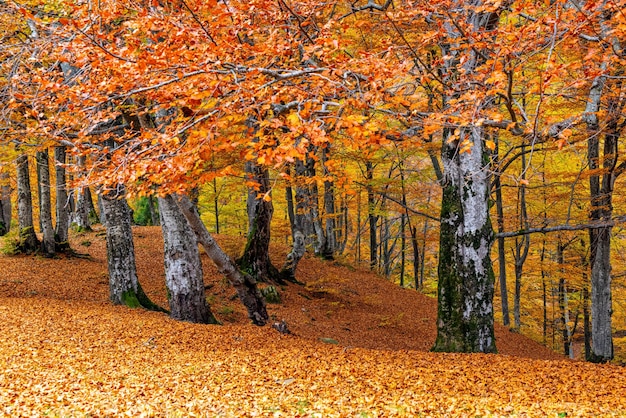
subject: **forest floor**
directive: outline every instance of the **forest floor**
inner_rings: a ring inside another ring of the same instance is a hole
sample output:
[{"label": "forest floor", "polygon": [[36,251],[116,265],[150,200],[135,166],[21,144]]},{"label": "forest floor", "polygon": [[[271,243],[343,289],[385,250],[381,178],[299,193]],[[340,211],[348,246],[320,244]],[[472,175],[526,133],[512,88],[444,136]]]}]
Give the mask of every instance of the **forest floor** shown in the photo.
[{"label": "forest floor", "polygon": [[[7,416],[211,416],[309,416],[313,417],[356,416],[360,417],[403,416],[626,416],[626,368],[613,365],[597,365],[568,360],[525,337],[498,326],[495,331],[500,355],[430,353],[436,334],[436,301],[410,289],[402,289],[367,271],[306,256],[297,269],[301,285],[292,284],[279,288],[283,303],[267,305],[272,321],[285,320],[293,334],[283,335],[270,327],[251,326],[234,292],[203,254],[207,298],[222,327],[176,322],[164,314],[110,305],[103,231],[74,235],[71,247],[90,257],[45,259],[37,256],[0,257],[0,311],[2,315],[0,346],[0,414]],[[141,286],[154,301],[167,307],[160,228],[136,227],[134,236]],[[242,241],[220,236],[217,241],[232,255],[237,255]],[[272,249],[274,263],[280,266],[287,248]]]}]

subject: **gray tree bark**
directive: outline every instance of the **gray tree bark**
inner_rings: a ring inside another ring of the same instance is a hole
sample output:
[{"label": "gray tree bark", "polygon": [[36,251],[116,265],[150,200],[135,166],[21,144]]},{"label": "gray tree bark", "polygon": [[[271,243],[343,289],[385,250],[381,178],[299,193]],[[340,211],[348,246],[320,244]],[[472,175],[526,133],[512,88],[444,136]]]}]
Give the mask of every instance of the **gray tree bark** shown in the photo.
[{"label": "gray tree bark", "polygon": [[69,248],[68,235],[70,216],[70,207],[69,198],[67,190],[65,165],[66,161],[66,148],[63,146],[57,146],[54,148],[55,170],[56,178],[55,182],[56,188],[56,216],[55,239],[57,244],[57,248],[62,249]]},{"label": "gray tree bark", "polygon": [[[613,187],[616,176],[615,171],[618,153],[618,142],[619,134],[615,112],[618,103],[615,98],[610,99],[613,112],[609,112],[610,123],[601,129],[597,114],[601,110],[603,93],[606,82],[606,77],[602,76],[593,80],[585,113],[585,121],[589,132],[588,147],[588,157],[589,169],[593,174],[589,177],[591,210],[590,215],[591,221],[607,221],[611,219],[613,210],[612,203]],[[611,245],[611,226],[589,230],[590,244],[591,288],[591,351],[587,356],[587,360],[594,362],[608,362],[614,357],[612,334],[612,302],[610,249]],[[603,156],[600,155],[600,131],[605,129]],[[602,175],[596,174],[601,165],[604,170]]]},{"label": "gray tree bark", "polygon": [[124,305],[131,307],[142,307],[150,310],[165,311],[153,303],[144,292],[138,280],[135,257],[134,244],[131,226],[131,211],[124,197],[124,189],[121,185],[115,190],[100,196],[104,215],[106,231],[107,261],[109,277],[109,297],[112,303]]},{"label": "gray tree bark", "polygon": [[[71,222],[78,231],[91,231],[91,224],[89,220],[90,202],[90,193],[88,187],[83,187],[75,190],[76,196],[77,194],[76,202]],[[84,164],[85,157],[78,157],[77,164],[82,167]]]},{"label": "gray tree bark", "polygon": [[493,235],[488,206],[489,179],[485,164],[482,137],[483,133],[481,127],[473,127],[461,133],[469,136],[472,143],[471,152],[459,154],[457,141],[449,142],[444,134],[442,158],[444,169],[444,183],[441,214],[438,295],[438,335],[433,350],[448,352],[496,352],[494,332],[493,311],[494,274],[491,266],[490,251]]},{"label": "gray tree bark", "polygon": [[242,271],[253,276],[256,280],[268,282],[279,279],[278,270],[272,265],[269,254],[269,246],[271,235],[270,227],[274,209],[271,200],[267,200],[263,197],[270,192],[269,175],[267,169],[260,166],[253,162],[246,162],[246,172],[249,180],[256,183],[258,187],[249,187],[247,201],[248,225],[248,232],[246,245],[243,254],[236,262]]},{"label": "gray tree bark", "polygon": [[[433,350],[449,352],[496,352],[493,311],[494,275],[491,262],[490,251],[494,236],[489,214],[489,200],[490,180],[487,153],[484,142],[486,135],[484,126],[472,125],[458,128],[457,137],[451,128],[444,128],[442,137],[443,189],[441,209],[438,304],[437,336]],[[468,47],[472,33],[494,29],[498,24],[500,9],[490,12],[479,12],[482,1],[469,3],[458,0],[453,8],[458,19],[467,19],[469,33],[461,33],[454,21],[446,20],[444,24],[448,39],[456,44],[440,44],[442,54],[451,57],[446,62],[443,77],[450,90],[444,95],[444,108],[471,84],[471,76],[489,53],[485,48],[479,51]],[[481,112],[491,104],[486,98],[483,103],[472,103],[474,114]],[[465,62],[461,64],[461,47],[465,47]],[[460,151],[460,146],[466,139],[468,151]]]},{"label": "gray tree bark", "polygon": [[55,234],[52,218],[51,203],[50,177],[49,158],[48,150],[36,152],[38,180],[40,194],[39,205],[39,215],[42,235],[41,248],[43,254],[47,256],[52,256],[55,252],[56,247]]},{"label": "gray tree bark", "polygon": [[325,237],[324,242],[324,246],[322,249],[321,254],[324,259],[333,260],[337,246],[336,227],[335,198],[334,184],[331,178],[331,174],[327,168],[326,163],[330,149],[330,144],[327,144],[321,151],[322,166],[324,171],[324,214],[325,218],[324,233]]},{"label": "gray tree bark", "polygon": [[241,272],[231,258],[227,255],[213,238],[202,221],[193,203],[188,196],[179,195],[174,198],[180,209],[188,222],[196,237],[198,242],[202,245],[206,253],[216,266],[219,272],[225,276],[229,282],[235,289],[240,300],[247,310],[249,317],[255,325],[264,326],[269,318],[266,310],[265,301],[257,286],[253,277]]},{"label": "gray tree bark", "polygon": [[197,323],[217,324],[218,322],[213,315],[206,300],[203,279],[203,274],[196,237],[192,229],[172,195],[158,198],[159,210],[164,242],[166,284],[168,291],[168,298],[171,312],[170,316],[175,319]]},{"label": "gray tree bark", "polygon": [[29,253],[35,252],[41,247],[34,228],[32,208],[32,198],[30,180],[28,157],[26,154],[22,154],[16,159],[17,171],[17,189],[18,197],[17,201],[18,209],[18,217],[19,239],[18,249],[22,252]]},{"label": "gray tree bark", "polygon": [[2,183],[0,186],[0,236],[6,235],[10,230],[11,226],[12,214],[11,189],[11,186],[8,184],[9,174],[3,171],[0,175],[0,182]]}]

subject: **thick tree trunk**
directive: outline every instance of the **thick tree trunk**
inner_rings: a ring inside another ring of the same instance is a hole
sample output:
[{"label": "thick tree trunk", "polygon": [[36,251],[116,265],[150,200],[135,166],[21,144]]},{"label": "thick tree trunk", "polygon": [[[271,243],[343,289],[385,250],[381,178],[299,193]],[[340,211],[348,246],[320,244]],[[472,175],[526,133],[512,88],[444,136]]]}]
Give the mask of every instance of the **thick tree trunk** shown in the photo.
[{"label": "thick tree trunk", "polygon": [[134,244],[132,233],[130,215],[130,209],[126,201],[123,197],[123,187],[120,186],[116,192],[112,192],[102,196],[101,202],[104,215],[106,231],[107,261],[109,276],[109,297],[112,303],[124,305],[131,307],[141,307],[152,310],[165,311],[152,303],[142,289],[137,276],[135,257]]},{"label": "thick tree trunk", "polygon": [[[600,127],[597,118],[597,113],[601,107],[602,91],[606,82],[606,77],[598,77],[593,82],[589,96],[585,117],[589,133],[588,146],[588,158],[589,168],[592,174],[589,179],[590,185],[591,221],[610,222],[612,215],[612,197],[615,178],[614,172],[617,161],[619,130],[616,119],[617,99],[613,98],[609,102],[609,115],[610,121],[607,126],[603,127],[606,132],[604,138],[603,157],[600,156]],[[590,244],[591,286],[591,323],[592,335],[591,352],[587,360],[594,362],[608,362],[614,357],[612,334],[612,301],[610,252],[611,242],[611,227],[607,227],[589,230]],[[597,172],[601,165],[604,171],[601,177]]]},{"label": "thick tree trunk", "polygon": [[10,230],[11,226],[12,214],[11,189],[10,185],[8,183],[9,178],[9,174],[3,171],[0,175],[0,236],[6,235]]},{"label": "thick tree trunk", "polygon": [[90,207],[89,202],[89,197],[90,195],[88,187],[85,187],[78,190],[77,202],[76,203],[75,211],[73,214],[73,218],[72,223],[77,231],[88,231],[92,230],[91,225],[89,218]]},{"label": "thick tree trunk", "polygon": [[70,219],[70,208],[69,197],[67,191],[65,163],[66,165],[66,148],[63,146],[56,146],[54,150],[56,182],[56,217],[55,240],[59,249],[64,249],[69,248],[68,238],[68,234]]},{"label": "thick tree trunk", "polygon": [[[456,136],[452,128],[444,128],[442,139],[442,161],[444,169],[442,178],[443,194],[441,208],[440,243],[438,294],[438,334],[433,350],[459,352],[496,352],[493,316],[494,275],[491,262],[490,251],[493,240],[493,232],[489,214],[490,169],[484,142],[486,138],[485,126],[473,124],[468,127],[458,127]],[[449,19],[442,23],[448,37],[454,44],[441,43],[441,53],[448,56],[443,77],[448,87],[442,104],[445,108],[473,83],[472,75],[491,53],[487,48],[470,47],[474,33],[494,30],[498,25],[500,13],[505,6],[500,5],[488,13],[481,9],[486,3],[482,1],[470,2],[459,1],[450,6],[456,9],[455,16],[466,18],[467,28],[462,31],[459,25]],[[492,105],[493,101],[487,98],[470,104],[472,117],[478,117]]]},{"label": "thick tree trunk", "polygon": [[611,240],[611,228],[607,227],[591,231],[590,233],[593,243],[592,248],[591,271],[591,321],[592,337],[591,354],[588,359],[593,362],[607,362],[613,359],[614,353],[612,335],[612,303],[611,280],[610,246]]},{"label": "thick tree trunk", "polygon": [[50,178],[49,157],[48,150],[43,151],[38,151],[36,154],[38,181],[40,194],[39,205],[39,215],[42,234],[41,249],[43,254],[47,256],[52,256],[55,252],[56,243],[55,240],[55,233],[52,220],[51,201]]},{"label": "thick tree trunk", "polygon": [[176,196],[176,202],[187,220],[196,237],[198,242],[202,245],[206,253],[216,266],[219,272],[224,275],[232,286],[236,289],[238,297],[247,310],[249,317],[255,325],[264,326],[269,318],[266,308],[264,299],[259,290],[253,277],[239,271],[236,265],[212,237],[204,224],[190,199],[186,196]]},{"label": "thick tree trunk", "polygon": [[170,316],[175,319],[197,323],[207,323],[214,324],[218,323],[210,309],[205,296],[202,267],[196,237],[185,217],[176,202],[173,196],[169,195],[158,199],[159,209],[164,242],[166,284],[168,291],[168,298],[171,312]]},{"label": "thick tree trunk", "polygon": [[493,233],[489,215],[488,196],[490,184],[484,156],[483,133],[481,127],[473,127],[461,132],[461,139],[467,134],[472,144],[470,152],[458,153],[458,141],[447,141],[451,132],[446,130],[443,140],[442,159],[444,168],[443,191],[441,215],[438,295],[438,334],[433,350],[448,352],[496,352],[494,335],[493,308],[494,277],[490,256],[490,249],[493,239]]},{"label": "thick tree trunk", "polygon": [[250,187],[248,191],[247,207],[248,219],[248,229],[247,242],[243,254],[238,261],[238,265],[244,272],[253,276],[256,280],[268,282],[278,279],[278,271],[272,264],[269,255],[269,245],[271,236],[270,227],[273,214],[273,205],[270,199],[266,199],[270,192],[269,175],[266,169],[252,162],[246,162],[246,171],[250,180],[256,183],[257,187]]},{"label": "thick tree trunk", "polygon": [[18,247],[20,252],[30,253],[38,251],[40,244],[35,231],[34,227],[32,209],[32,199],[28,159],[28,155],[22,154],[16,159],[17,170],[18,216],[19,238],[19,243]]}]

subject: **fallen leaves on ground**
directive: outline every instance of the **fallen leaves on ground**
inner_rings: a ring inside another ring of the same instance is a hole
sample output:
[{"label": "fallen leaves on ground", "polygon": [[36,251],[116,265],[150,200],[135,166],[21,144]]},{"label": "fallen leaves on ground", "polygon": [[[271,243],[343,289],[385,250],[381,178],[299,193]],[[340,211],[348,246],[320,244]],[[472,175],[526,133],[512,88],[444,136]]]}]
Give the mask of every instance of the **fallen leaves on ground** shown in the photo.
[{"label": "fallen leaves on ground", "polygon": [[[626,368],[570,361],[519,335],[498,327],[499,356],[427,353],[434,340],[436,311],[434,301],[413,291],[400,289],[369,272],[309,258],[301,262],[299,278],[307,284],[281,288],[282,305],[269,305],[270,316],[286,320],[293,334],[284,336],[271,328],[250,326],[233,292],[207,261],[205,271],[208,298],[224,326],[209,326],[178,322],[158,313],[110,305],[103,238],[93,233],[77,237],[74,247],[92,258],[41,259],[37,257],[1,258],[0,305],[3,335],[0,344],[0,409],[6,416],[344,416],[498,416],[626,416]],[[166,304],[159,228],[138,228],[136,241],[140,278],[148,294],[158,303]],[[222,239],[226,247],[239,245]],[[321,339],[339,342],[330,345]]]}]

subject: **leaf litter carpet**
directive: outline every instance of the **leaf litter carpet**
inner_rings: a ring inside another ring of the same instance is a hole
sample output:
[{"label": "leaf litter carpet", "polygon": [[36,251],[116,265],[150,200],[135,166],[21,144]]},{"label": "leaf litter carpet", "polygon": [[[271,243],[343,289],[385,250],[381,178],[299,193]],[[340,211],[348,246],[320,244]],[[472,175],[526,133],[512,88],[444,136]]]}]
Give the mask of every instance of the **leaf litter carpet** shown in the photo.
[{"label": "leaf litter carpet", "polygon": [[[208,299],[222,326],[199,325],[174,321],[163,314],[109,304],[105,244],[102,232],[74,235],[72,246],[90,258],[0,257],[0,308],[3,334],[0,340],[0,412],[5,416],[152,416],[175,417],[199,416],[370,417],[395,416],[626,416],[626,368],[571,361],[520,335],[497,327],[498,355],[470,355],[429,353],[435,337],[436,302],[414,291],[402,289],[365,270],[354,269],[308,257],[299,265],[299,278],[304,284],[281,287],[282,303],[267,305],[273,320],[286,320],[293,334],[282,335],[270,327],[251,326],[234,293],[203,254]],[[160,229],[152,227],[134,229],[140,282],[154,302],[166,306]],[[236,255],[241,243],[224,236],[218,239],[231,255]],[[273,249],[274,262],[279,265],[287,248]]]}]

